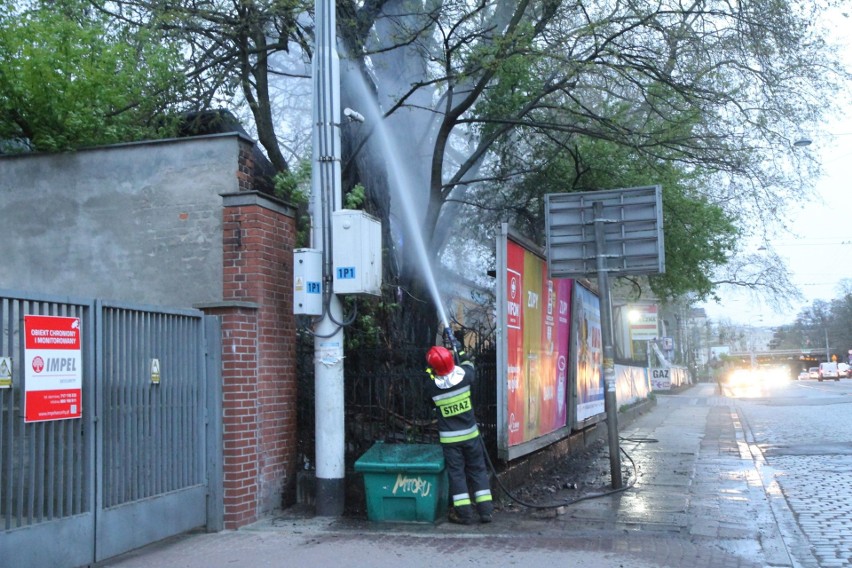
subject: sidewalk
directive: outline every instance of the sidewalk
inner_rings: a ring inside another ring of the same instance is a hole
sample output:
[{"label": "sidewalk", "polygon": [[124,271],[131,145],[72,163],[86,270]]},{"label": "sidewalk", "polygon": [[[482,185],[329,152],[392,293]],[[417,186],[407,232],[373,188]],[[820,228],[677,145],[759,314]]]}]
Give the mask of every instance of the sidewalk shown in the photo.
[{"label": "sidewalk", "polygon": [[[336,566],[404,568],[431,567],[443,562],[469,566],[543,565],[560,561],[597,568],[704,567],[793,567],[779,528],[791,523],[782,499],[771,499],[764,488],[758,455],[753,458],[732,401],[716,394],[714,384],[698,384],[678,394],[657,396],[657,406],[621,430],[621,447],[638,467],[635,476],[629,458],[621,459],[632,474],[623,481],[634,486],[623,492],[545,511],[507,507],[496,513],[492,524],[475,526],[374,523],[360,519],[311,517],[291,510],[239,530],[211,534],[201,533],[179,536],[97,565],[112,568],[216,568],[233,566],[270,567],[303,565],[310,567]],[[608,457],[604,450],[593,461],[605,460],[608,469]]]}]

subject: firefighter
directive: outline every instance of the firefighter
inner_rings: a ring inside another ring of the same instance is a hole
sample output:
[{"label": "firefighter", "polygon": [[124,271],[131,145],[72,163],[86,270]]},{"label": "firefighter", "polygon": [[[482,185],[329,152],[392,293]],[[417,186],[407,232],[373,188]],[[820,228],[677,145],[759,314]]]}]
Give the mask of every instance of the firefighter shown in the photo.
[{"label": "firefighter", "polygon": [[430,349],[426,357],[429,367],[428,371],[431,379],[428,392],[438,411],[438,427],[440,440],[447,468],[452,505],[448,517],[449,522],[461,524],[472,524],[476,522],[475,511],[479,516],[480,523],[488,523],[492,520],[493,506],[489,475],[487,470],[483,445],[481,441],[472,404],[471,389],[475,381],[475,370],[473,364],[462,351],[458,351],[459,366],[451,352],[446,347],[436,346]]}]

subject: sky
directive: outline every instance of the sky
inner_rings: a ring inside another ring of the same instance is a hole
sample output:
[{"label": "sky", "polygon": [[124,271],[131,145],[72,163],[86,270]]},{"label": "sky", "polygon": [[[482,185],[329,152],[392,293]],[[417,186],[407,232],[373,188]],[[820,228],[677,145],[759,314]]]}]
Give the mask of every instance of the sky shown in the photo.
[{"label": "sky", "polygon": [[[801,309],[812,304],[817,299],[830,300],[838,296],[838,286],[842,278],[852,278],[852,104],[847,111],[826,122],[824,131],[802,133],[814,142],[806,148],[822,163],[823,175],[813,181],[815,197],[809,203],[791,203],[789,211],[794,234],[773,239],[770,243],[780,257],[787,261],[791,279],[804,296],[804,300],[789,307],[778,307],[764,303],[743,293],[730,290],[720,290],[721,304],[713,303],[702,304],[711,320],[723,320],[761,327],[791,324]],[[842,17],[834,20],[840,24],[834,27],[845,46],[847,64],[852,64],[852,19]]]},{"label": "sky", "polygon": [[723,319],[756,326],[776,326],[792,323],[799,311],[819,299],[830,300],[839,296],[838,287],[842,278],[852,278],[852,118],[829,122],[830,133],[814,133],[811,152],[819,156],[824,174],[814,182],[815,197],[807,203],[793,203],[790,207],[790,216],[793,221],[793,234],[772,240],[771,245],[786,262],[790,272],[791,280],[799,289],[805,298],[791,307],[775,307],[743,293],[729,290],[720,290],[721,304],[711,303],[703,305],[709,317],[717,321]]}]

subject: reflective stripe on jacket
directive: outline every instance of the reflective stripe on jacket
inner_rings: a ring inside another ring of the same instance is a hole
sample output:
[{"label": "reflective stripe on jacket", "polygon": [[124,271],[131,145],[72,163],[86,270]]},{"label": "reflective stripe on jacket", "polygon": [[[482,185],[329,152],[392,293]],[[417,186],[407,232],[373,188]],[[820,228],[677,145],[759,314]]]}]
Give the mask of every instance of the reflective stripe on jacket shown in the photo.
[{"label": "reflective stripe on jacket", "polygon": [[471,397],[471,388],[475,379],[475,371],[472,364],[466,362],[457,368],[455,372],[461,371],[465,374],[462,380],[453,385],[435,380],[430,381],[429,394],[438,411],[438,429],[441,444],[448,444],[457,443],[476,438],[479,434]]}]

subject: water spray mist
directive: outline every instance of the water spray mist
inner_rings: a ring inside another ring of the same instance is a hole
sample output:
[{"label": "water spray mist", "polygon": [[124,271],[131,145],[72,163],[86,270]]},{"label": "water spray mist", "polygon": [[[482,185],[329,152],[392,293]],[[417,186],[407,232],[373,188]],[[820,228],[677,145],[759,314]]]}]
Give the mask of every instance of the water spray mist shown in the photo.
[{"label": "water spray mist", "polygon": [[[412,198],[415,185],[408,170],[396,150],[399,146],[394,141],[384,122],[382,114],[376,102],[369,92],[361,73],[356,70],[349,74],[355,78],[353,82],[357,88],[368,122],[374,129],[373,131],[388,169],[391,189],[399,199],[403,212],[405,224],[408,228],[408,235],[419,259],[420,270],[429,290],[433,302],[438,313],[445,336],[450,328],[423,238],[420,219],[416,213]],[[451,332],[448,337],[453,338]]]}]

